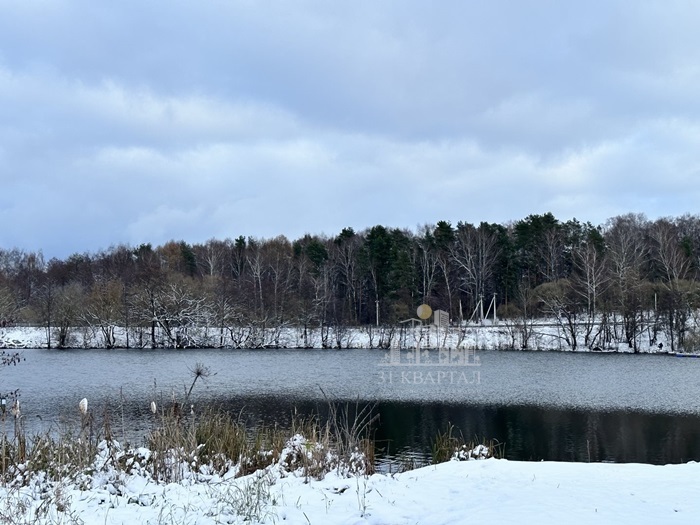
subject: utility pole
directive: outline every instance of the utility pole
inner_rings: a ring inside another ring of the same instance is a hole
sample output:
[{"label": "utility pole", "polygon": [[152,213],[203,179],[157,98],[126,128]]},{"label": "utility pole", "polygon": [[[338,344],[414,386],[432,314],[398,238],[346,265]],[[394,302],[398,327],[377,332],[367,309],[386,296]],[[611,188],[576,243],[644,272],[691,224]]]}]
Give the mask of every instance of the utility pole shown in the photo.
[{"label": "utility pole", "polygon": [[493,302],[492,300],[493,308],[493,321],[494,325],[497,324],[496,307],[496,293],[494,293],[493,296]]}]

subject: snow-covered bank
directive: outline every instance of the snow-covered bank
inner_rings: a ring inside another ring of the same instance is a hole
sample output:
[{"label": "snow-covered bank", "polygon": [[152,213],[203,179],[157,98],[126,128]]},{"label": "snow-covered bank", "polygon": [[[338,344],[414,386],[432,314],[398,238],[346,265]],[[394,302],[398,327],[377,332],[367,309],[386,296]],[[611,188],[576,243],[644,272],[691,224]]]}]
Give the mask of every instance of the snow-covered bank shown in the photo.
[{"label": "snow-covered bank", "polygon": [[[496,350],[597,351],[634,352],[626,342],[613,340],[602,347],[597,345],[586,346],[579,342],[574,350],[561,332],[558,324],[544,321],[526,328],[508,321],[492,322],[488,320],[481,324],[468,324],[462,327],[410,326],[383,326],[306,328],[293,326],[268,328],[250,326],[246,327],[228,328],[224,331],[208,328],[190,328],[179,336],[184,347],[217,348],[381,348],[421,349],[436,348],[477,350],[490,349]],[[47,348],[47,333],[45,327],[0,327],[0,349]],[[150,329],[131,328],[127,331],[115,326],[112,333],[116,347],[149,348],[153,346]],[[100,329],[88,327],[71,328],[69,340],[71,348],[106,348]],[[640,334],[637,341],[638,351],[644,353],[667,353],[669,347],[663,333],[649,333]],[[156,336],[156,347],[176,347],[176,341],[169,340],[162,335]],[[56,346],[56,340],[52,338],[52,347]]]},{"label": "snow-covered bank", "polygon": [[53,484],[42,482],[18,489],[1,488],[0,518],[9,517],[7,523],[78,523],[102,525],[129,523],[174,524],[200,524],[244,523],[245,508],[251,523],[287,523],[291,525],[403,524],[532,523],[636,523],[697,523],[700,512],[700,464],[655,466],[638,464],[595,464],[511,461],[491,459],[482,461],[452,461],[394,475],[379,474],[346,478],[331,473],[319,481],[296,475],[283,476],[275,470],[235,479],[214,476],[186,479],[179,483],[157,483],[139,474],[126,475],[117,482],[103,473],[96,474],[84,485],[68,482]]}]

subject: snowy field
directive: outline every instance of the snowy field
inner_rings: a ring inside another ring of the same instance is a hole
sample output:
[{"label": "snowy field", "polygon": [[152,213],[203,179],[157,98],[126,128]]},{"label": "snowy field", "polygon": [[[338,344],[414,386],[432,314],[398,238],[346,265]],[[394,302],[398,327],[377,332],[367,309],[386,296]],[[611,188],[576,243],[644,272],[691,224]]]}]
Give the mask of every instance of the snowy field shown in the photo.
[{"label": "snowy field", "polygon": [[20,490],[1,488],[0,523],[79,523],[100,525],[145,523],[156,524],[192,524],[259,523],[300,525],[423,524],[513,523],[622,524],[698,523],[700,519],[700,464],[655,466],[638,464],[597,464],[511,461],[488,459],[477,461],[452,461],[399,474],[343,477],[331,472],[321,480],[308,479],[297,473],[282,473],[277,466],[245,477],[192,475],[177,483],[155,483],[142,474],[118,474],[108,471],[95,474],[88,480],[51,484],[38,481]]}]

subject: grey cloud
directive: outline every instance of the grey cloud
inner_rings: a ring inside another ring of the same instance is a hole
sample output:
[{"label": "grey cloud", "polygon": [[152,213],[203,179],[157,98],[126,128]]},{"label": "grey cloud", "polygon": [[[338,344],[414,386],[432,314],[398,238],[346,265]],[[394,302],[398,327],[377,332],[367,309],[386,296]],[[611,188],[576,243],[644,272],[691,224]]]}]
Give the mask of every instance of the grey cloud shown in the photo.
[{"label": "grey cloud", "polygon": [[443,219],[503,222],[550,210],[562,219],[574,217],[598,223],[615,214],[639,210],[655,217],[696,211],[700,114],[696,93],[700,72],[695,55],[700,42],[694,23],[700,10],[693,2],[438,2],[293,2],[265,5],[254,2],[54,2],[0,2],[0,220],[13,226],[0,231],[0,246],[20,246],[62,256],[124,242],[203,241],[214,236],[334,234],[347,225],[358,229],[380,223],[403,228]]}]

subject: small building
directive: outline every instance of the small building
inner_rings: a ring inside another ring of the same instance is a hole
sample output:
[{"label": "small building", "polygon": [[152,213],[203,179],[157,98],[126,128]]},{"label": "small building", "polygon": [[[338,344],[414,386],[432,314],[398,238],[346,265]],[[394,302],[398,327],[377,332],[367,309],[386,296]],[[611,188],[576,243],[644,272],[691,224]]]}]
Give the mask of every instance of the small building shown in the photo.
[{"label": "small building", "polygon": [[441,310],[435,310],[433,316],[433,324],[439,328],[443,327],[447,327],[449,324],[449,316],[448,312]]}]

